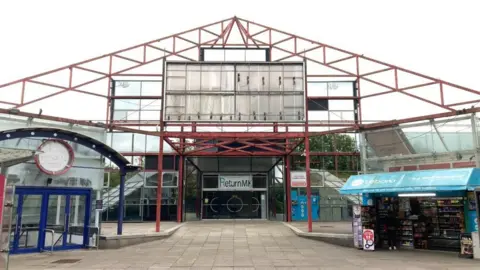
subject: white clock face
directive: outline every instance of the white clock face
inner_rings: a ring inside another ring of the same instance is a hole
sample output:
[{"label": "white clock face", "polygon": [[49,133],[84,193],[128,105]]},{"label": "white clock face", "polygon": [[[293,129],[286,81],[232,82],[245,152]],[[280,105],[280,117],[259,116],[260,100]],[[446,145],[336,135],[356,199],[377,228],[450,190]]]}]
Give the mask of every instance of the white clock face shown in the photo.
[{"label": "white clock face", "polygon": [[45,170],[54,173],[62,171],[70,165],[70,161],[71,157],[69,149],[63,144],[55,141],[46,141],[39,150],[43,152],[39,154],[38,158],[38,162],[41,167]]}]

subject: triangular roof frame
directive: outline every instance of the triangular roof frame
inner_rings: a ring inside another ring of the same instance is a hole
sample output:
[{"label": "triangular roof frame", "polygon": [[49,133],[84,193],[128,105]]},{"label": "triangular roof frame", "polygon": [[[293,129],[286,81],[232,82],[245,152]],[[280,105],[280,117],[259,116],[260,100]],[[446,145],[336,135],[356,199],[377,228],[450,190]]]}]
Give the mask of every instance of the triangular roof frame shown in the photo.
[{"label": "triangular roof frame", "polygon": [[[143,66],[166,59],[176,59],[194,61],[199,61],[198,53],[191,54],[201,47],[240,47],[253,48],[266,47],[277,54],[270,60],[278,62],[282,61],[301,60],[316,64],[329,69],[335,73],[321,74],[308,74],[307,77],[324,78],[346,78],[359,81],[359,89],[361,94],[361,80],[384,88],[386,90],[373,94],[363,95],[359,94],[358,101],[370,97],[398,93],[406,95],[442,109],[446,112],[371,124],[363,124],[360,118],[358,123],[353,123],[347,128],[317,133],[321,134],[384,127],[403,123],[450,116],[480,111],[476,106],[480,101],[480,91],[472,89],[416,72],[362,55],[351,52],[320,42],[305,38],[258,23],[234,16],[233,17],[140,44],[121,50],[59,68],[0,85],[0,91],[6,91],[10,87],[16,87],[22,89],[18,102],[2,100],[0,94],[0,113],[11,113],[85,125],[94,125],[90,122],[18,112],[24,106],[70,91],[84,94],[104,97],[110,102],[110,96],[85,91],[80,88],[92,83],[117,77],[128,76],[162,76],[162,74],[142,74],[133,72]],[[32,100],[25,100],[24,96],[26,86],[30,85],[43,86],[58,89],[55,94],[47,94]],[[450,103],[444,98],[444,91],[447,87],[452,90],[470,93],[472,98],[460,102]],[[423,97],[409,90],[420,91],[425,87],[438,87],[439,102],[433,101]],[[72,83],[72,75],[80,71],[95,77],[81,82]],[[63,73],[65,78],[55,83],[42,81],[43,77],[55,73]],[[95,69],[88,67],[91,62],[105,61],[109,64],[100,69]],[[406,86],[401,82],[407,76],[423,82]],[[115,59],[129,63],[128,67],[119,69],[115,67]],[[240,36],[242,42],[233,42],[231,35],[235,30]],[[129,131],[134,130],[129,128],[116,125],[110,127],[114,129]],[[388,83],[382,78],[391,73],[393,83]],[[160,52],[162,56],[154,57],[152,53],[146,52]],[[140,52],[137,57],[128,56],[135,51]],[[157,134],[153,132],[135,130],[147,134]],[[159,44],[170,44],[168,48]],[[361,69],[368,65],[368,70]]]}]

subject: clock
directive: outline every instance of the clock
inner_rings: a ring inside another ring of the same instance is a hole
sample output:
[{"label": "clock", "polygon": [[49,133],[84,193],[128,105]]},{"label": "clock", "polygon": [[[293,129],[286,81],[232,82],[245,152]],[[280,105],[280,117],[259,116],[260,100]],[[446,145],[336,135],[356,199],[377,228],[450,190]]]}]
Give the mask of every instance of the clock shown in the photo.
[{"label": "clock", "polygon": [[51,175],[60,175],[64,174],[70,170],[73,164],[74,160],[74,152],[71,146],[66,142],[62,140],[52,139],[43,142],[38,148],[38,150],[40,153],[35,156],[35,162],[40,171],[46,174]]}]

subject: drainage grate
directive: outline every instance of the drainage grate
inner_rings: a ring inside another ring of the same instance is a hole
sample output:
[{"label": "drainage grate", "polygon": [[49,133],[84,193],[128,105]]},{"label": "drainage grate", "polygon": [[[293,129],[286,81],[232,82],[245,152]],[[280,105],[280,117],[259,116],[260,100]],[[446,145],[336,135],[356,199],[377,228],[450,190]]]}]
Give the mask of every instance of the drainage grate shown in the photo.
[{"label": "drainage grate", "polygon": [[75,263],[80,261],[82,259],[59,259],[61,260],[54,261],[51,263],[60,264],[70,264]]}]

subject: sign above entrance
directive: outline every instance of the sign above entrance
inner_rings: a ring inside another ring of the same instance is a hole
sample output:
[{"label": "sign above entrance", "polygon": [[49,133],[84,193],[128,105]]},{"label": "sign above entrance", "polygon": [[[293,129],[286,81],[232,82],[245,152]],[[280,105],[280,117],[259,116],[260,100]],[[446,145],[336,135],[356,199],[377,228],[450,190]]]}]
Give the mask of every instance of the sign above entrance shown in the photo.
[{"label": "sign above entrance", "polygon": [[291,171],[291,176],[290,174],[291,180],[291,187],[296,187],[294,188],[302,187],[306,187],[307,185],[307,178],[306,171]]},{"label": "sign above entrance", "polygon": [[219,178],[219,182],[218,186],[219,190],[249,190],[253,188],[253,184],[252,177],[251,175],[220,175]]}]

